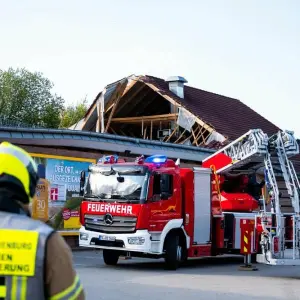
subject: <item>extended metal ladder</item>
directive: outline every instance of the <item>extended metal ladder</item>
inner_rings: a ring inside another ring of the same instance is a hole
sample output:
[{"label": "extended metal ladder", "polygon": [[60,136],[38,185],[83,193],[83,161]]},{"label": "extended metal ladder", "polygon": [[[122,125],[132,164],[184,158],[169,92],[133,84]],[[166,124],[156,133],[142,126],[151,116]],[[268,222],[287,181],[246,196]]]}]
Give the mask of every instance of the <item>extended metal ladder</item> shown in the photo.
[{"label": "extended metal ladder", "polygon": [[[203,160],[203,166],[208,167],[212,167],[216,173],[235,174],[239,173],[242,174],[253,173],[259,171],[264,171],[266,184],[271,198],[271,209],[269,209],[265,198],[261,199],[263,203],[263,210],[256,213],[256,219],[261,218],[265,233],[262,237],[261,243],[263,254],[257,254],[257,262],[274,265],[279,264],[300,265],[300,205],[299,201],[300,185],[293,165],[289,158],[299,153],[299,146],[291,131],[280,131],[269,138],[261,129],[254,129],[249,131],[242,136]],[[283,178],[286,192],[291,203],[292,211],[288,214],[282,212],[282,202],[285,200],[282,196],[282,187],[279,187],[276,175],[279,171]],[[287,239],[286,234],[286,217],[292,218],[293,234],[291,239]],[[287,250],[287,243],[291,243],[292,247]]]},{"label": "extended metal ladder", "polygon": [[[294,265],[300,265],[300,247],[299,240],[300,229],[299,206],[299,199],[300,185],[293,165],[289,158],[299,153],[299,146],[291,131],[280,131],[269,139],[268,153],[265,158],[265,174],[266,182],[272,198],[272,202],[271,212],[267,212],[265,202],[264,205],[264,211],[258,217],[262,218],[264,229],[266,234],[262,236],[261,243],[263,254],[257,255],[257,262],[275,265],[279,264]],[[281,191],[279,190],[274,171],[274,167],[276,163],[276,159],[284,180],[286,190],[292,206],[293,211],[289,213],[282,213],[281,208]],[[293,231],[291,241],[286,237],[286,218],[291,218]],[[274,219],[271,223],[267,221],[268,217]],[[290,242],[292,245],[288,250],[287,246]]]},{"label": "extended metal ladder", "polygon": [[294,137],[292,132],[284,131],[286,132],[279,132],[275,141],[277,153],[281,169],[284,179],[289,196],[290,194],[291,203],[293,207],[296,214],[299,214],[300,210],[299,203],[299,197],[300,185],[294,167],[292,163],[289,159],[289,157],[293,156],[299,153],[299,145]]}]

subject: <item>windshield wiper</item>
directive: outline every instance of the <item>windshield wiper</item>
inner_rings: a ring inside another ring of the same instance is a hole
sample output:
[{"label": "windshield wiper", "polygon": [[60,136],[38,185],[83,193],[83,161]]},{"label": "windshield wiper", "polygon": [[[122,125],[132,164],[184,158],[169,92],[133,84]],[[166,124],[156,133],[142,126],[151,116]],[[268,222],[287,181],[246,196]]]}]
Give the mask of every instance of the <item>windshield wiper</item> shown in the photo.
[{"label": "windshield wiper", "polygon": [[137,197],[133,198],[129,198],[128,196],[124,195],[121,196],[121,195],[116,194],[111,196],[114,198],[120,200],[125,199],[123,200],[127,200],[123,202],[127,203],[133,203],[138,200],[141,200]]},{"label": "windshield wiper", "polygon": [[[129,197],[125,195],[113,194],[112,193],[111,198],[105,198],[106,194],[104,193],[103,193],[99,195],[92,194],[88,194],[84,195],[84,198],[95,199],[96,199],[102,202],[112,201],[117,200],[121,200],[121,201],[127,203],[133,203],[141,199],[137,198],[139,197],[129,198]],[[122,201],[122,200],[126,200],[124,201]]]},{"label": "windshield wiper", "polygon": [[98,199],[99,200],[104,202],[106,200],[102,199],[104,194],[98,195],[91,194],[87,194],[83,196],[85,197],[84,198]]}]

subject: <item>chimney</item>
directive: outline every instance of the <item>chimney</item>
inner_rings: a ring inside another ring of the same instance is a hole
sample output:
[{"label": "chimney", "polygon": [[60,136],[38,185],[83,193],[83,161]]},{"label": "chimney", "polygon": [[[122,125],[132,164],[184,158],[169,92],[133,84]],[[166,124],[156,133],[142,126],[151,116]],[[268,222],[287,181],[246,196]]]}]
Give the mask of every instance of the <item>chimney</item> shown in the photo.
[{"label": "chimney", "polygon": [[169,90],[175,94],[180,98],[184,98],[184,83],[185,83],[189,82],[183,77],[179,76],[170,76],[172,77],[168,77],[165,81],[169,83]]}]

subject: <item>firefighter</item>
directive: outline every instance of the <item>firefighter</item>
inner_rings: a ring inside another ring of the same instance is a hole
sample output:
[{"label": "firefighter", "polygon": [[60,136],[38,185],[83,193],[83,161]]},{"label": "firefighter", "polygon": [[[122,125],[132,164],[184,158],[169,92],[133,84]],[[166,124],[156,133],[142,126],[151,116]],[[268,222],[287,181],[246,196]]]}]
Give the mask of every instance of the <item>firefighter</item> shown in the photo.
[{"label": "firefighter", "polygon": [[257,180],[256,174],[254,173],[251,174],[249,174],[248,188],[248,192],[252,197],[258,201],[259,201],[260,197],[261,199],[262,193],[262,189],[265,185],[265,180],[263,180],[259,183]]},{"label": "firefighter", "polygon": [[55,300],[70,299],[85,299],[84,291],[79,278],[73,267],[71,250],[62,237],[50,227],[43,222],[30,218],[29,204],[34,196],[38,178],[36,164],[29,154],[22,149],[7,142],[1,142],[0,147],[0,299],[51,299]]}]

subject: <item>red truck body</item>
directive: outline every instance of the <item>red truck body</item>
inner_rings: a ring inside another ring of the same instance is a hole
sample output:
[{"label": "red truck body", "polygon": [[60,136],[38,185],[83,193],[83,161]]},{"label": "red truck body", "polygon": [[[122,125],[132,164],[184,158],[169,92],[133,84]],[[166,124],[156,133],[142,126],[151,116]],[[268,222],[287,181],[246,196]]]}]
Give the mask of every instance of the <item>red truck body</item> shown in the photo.
[{"label": "red truck body", "polygon": [[[108,264],[116,264],[120,255],[126,255],[158,258],[164,257],[169,268],[177,268],[180,262],[192,257],[199,257],[216,255],[226,253],[241,253],[241,233],[240,222],[245,219],[254,221],[255,215],[254,210],[258,208],[258,202],[251,196],[243,190],[243,176],[231,179],[233,186],[230,193],[222,190],[222,186],[226,179],[221,175],[216,175],[215,170],[228,162],[228,157],[221,156],[215,156],[213,161],[208,161],[200,167],[184,168],[176,165],[174,161],[163,156],[154,156],[145,160],[142,158],[130,163],[119,162],[112,158],[109,158],[90,169],[80,210],[81,227],[79,241],[80,246],[98,248],[103,249],[104,260]],[[114,189],[121,191],[121,187],[133,187],[133,180],[140,191],[137,198],[130,198],[130,192],[122,197],[119,191],[114,197],[112,192],[108,195],[101,191]],[[108,172],[105,177],[99,174],[97,181],[93,174],[101,173],[102,167],[107,168],[102,172]],[[135,177],[135,173],[139,173],[140,178]],[[114,170],[110,176],[109,170]],[[98,194],[92,198],[93,193]]]}]

